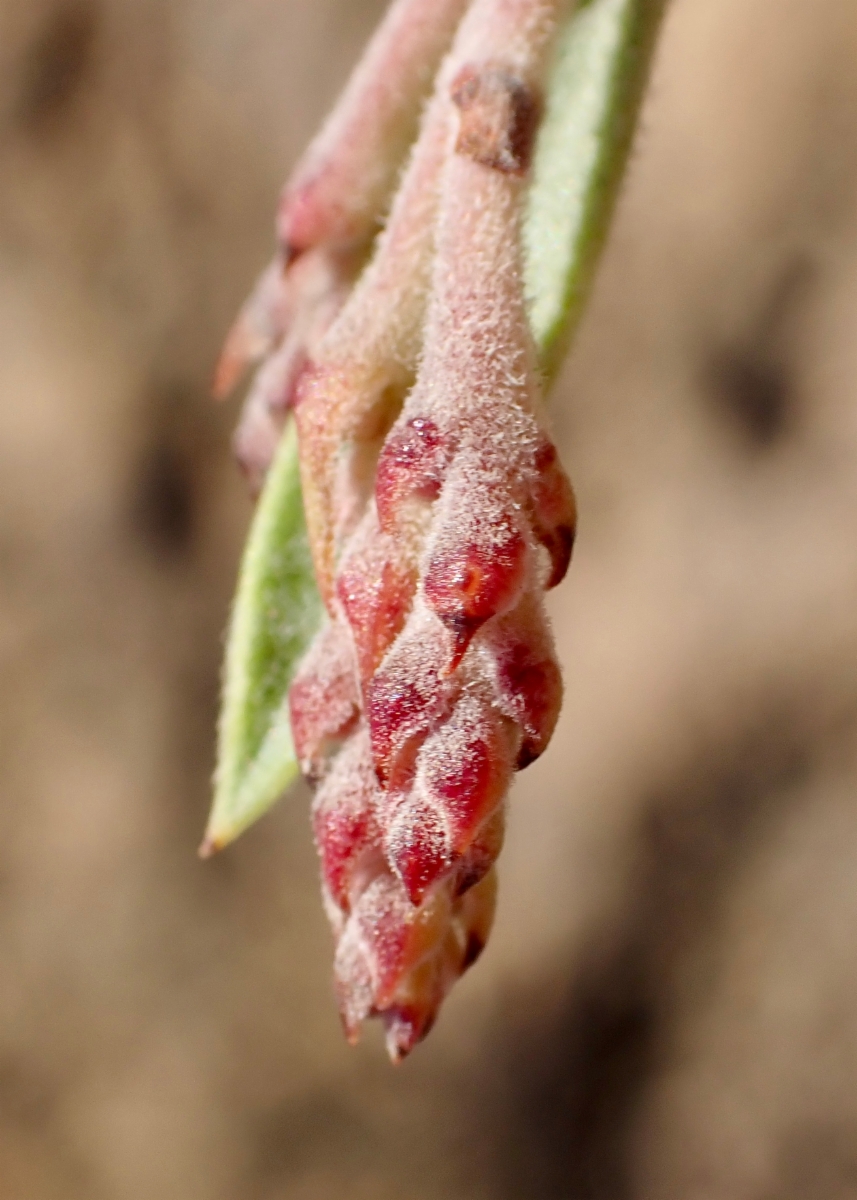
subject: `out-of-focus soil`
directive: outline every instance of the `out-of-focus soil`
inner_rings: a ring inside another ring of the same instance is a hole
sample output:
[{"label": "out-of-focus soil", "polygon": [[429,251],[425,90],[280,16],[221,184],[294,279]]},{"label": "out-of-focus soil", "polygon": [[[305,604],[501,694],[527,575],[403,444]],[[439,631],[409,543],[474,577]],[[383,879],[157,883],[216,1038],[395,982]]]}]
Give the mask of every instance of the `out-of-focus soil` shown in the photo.
[{"label": "out-of-focus soil", "polygon": [[300,789],[228,853],[205,865],[194,857],[208,802],[222,635],[249,505],[227,450],[234,409],[210,406],[206,386],[223,330],[269,250],[277,185],[326,109],[383,5],[377,0],[0,0],[0,1197],[4,1200],[833,1200],[857,1195],[857,125],[857,10],[846,0],[676,0],[667,23],[640,138],[591,306],[555,399],[556,422],[579,495],[582,528],[572,571],[552,603],[568,691],[552,750],[516,784],[496,931],[482,961],[453,994],[431,1039],[399,1070],[390,1069],[374,1031],[356,1051],[343,1044],[329,986],[330,941],[318,899],[305,793]]}]

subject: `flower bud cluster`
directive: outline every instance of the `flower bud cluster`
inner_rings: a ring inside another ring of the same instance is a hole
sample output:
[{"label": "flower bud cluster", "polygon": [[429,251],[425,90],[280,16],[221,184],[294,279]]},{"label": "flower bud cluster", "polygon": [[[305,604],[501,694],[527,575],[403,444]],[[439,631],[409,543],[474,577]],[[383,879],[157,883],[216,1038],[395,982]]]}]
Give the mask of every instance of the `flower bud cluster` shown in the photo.
[{"label": "flower bud cluster", "polygon": [[[317,576],[329,617],[292,681],[290,708],[295,746],[304,772],[316,785],[312,822],[321,859],[324,897],[337,942],[335,974],[340,1009],[350,1039],[369,1015],[384,1020],[390,1054],[399,1059],[428,1031],[449,988],[480,953],[491,926],[496,888],[494,864],[503,842],[505,800],[513,774],[545,750],[558,716],[562,686],[544,606],[544,591],[560,582],[568,568],[575,526],[574,496],[545,425],[523,296],[519,225],[547,53],[562,5],[556,0],[471,0],[441,68],[408,164],[370,261],[351,290],[345,259],[379,215],[382,171],[359,166],[353,212],[344,214],[349,166],[335,131],[359,129],[346,111],[321,137],[284,197],[279,226],[294,254],[284,278],[288,288],[306,263],[291,327],[258,374],[241,429],[249,443],[253,411],[269,415],[285,406],[255,398],[273,375],[270,396],[288,394],[298,422],[305,507]],[[266,276],[238,325],[237,342],[262,344],[266,327],[285,328],[283,284]],[[400,24],[428,10],[421,0],[393,6]],[[299,373],[282,347],[297,337],[302,355]],[[447,37],[461,13],[432,0],[448,21]]]}]

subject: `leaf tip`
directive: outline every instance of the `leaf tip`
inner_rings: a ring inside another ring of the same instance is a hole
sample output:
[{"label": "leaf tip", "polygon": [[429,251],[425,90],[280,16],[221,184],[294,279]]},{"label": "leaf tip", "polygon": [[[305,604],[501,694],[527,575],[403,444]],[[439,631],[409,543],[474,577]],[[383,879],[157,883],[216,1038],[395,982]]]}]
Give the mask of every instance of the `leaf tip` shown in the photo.
[{"label": "leaf tip", "polygon": [[226,846],[227,840],[222,837],[216,837],[207,831],[198,849],[198,855],[200,859],[207,860],[211,858]]}]

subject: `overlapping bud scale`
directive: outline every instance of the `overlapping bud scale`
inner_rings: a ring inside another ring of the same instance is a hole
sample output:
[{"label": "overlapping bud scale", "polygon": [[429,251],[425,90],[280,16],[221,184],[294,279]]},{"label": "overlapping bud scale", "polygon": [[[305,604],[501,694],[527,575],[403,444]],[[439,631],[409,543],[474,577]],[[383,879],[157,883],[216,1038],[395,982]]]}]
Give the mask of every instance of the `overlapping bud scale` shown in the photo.
[{"label": "overlapping bud scale", "polygon": [[[545,425],[522,288],[519,225],[545,61],[561,6],[558,0],[473,0],[467,5],[431,0],[434,57],[466,8],[373,256],[345,299],[358,244],[379,213],[386,192],[376,163],[355,207],[373,220],[342,216],[348,170],[337,139],[360,128],[347,113],[333,121],[310,155],[311,169],[286,191],[279,222],[290,249],[278,281],[268,274],[238,327],[225,369],[263,344],[269,357],[260,374],[275,377],[264,406],[251,398],[242,427],[248,441],[253,404],[270,419],[274,391],[294,401],[300,439],[305,506],[316,568],[329,618],[297,672],[289,698],[295,745],[305,774],[317,785],[312,813],[326,903],[337,942],[335,976],[340,1009],[350,1039],[369,1015],[383,1018],[391,1056],[401,1058],[428,1031],[449,988],[480,953],[490,930],[496,890],[494,863],[502,845],[505,799],[513,774],[543,752],[557,720],[562,688],[542,597],[567,571],[575,525],[573,494]],[[298,273],[304,262],[308,280],[340,263],[310,304],[297,299],[291,334],[284,333],[284,292],[312,288]],[[399,0],[387,26],[413,31],[408,18],[426,21],[426,0]],[[372,93],[371,69],[350,86],[358,99]],[[397,61],[388,44],[375,43],[376,63]],[[298,327],[300,369],[284,348]]]}]

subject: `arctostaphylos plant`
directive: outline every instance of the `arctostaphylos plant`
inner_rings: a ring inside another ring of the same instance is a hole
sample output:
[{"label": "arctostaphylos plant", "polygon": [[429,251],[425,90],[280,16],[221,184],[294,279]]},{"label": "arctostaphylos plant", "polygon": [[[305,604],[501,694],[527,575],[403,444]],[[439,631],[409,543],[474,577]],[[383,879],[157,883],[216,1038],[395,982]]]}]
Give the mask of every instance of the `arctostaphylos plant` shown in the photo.
[{"label": "arctostaphylos plant", "polygon": [[277,252],[235,322],[216,373],[216,392],[224,396],[257,363],[235,437],[235,452],[259,500],[243,560],[228,639],[214,806],[201,853],[222,848],[271,806],[301,770],[315,789],[311,818],[321,862],[323,897],[336,940],[335,985],[346,1034],[354,1041],[364,1018],[382,1019],[392,1059],[401,1059],[430,1030],[446,992],[483,950],[492,922],[506,798],[513,775],[546,750],[560,709],[562,686],[543,596],[566,576],[576,521],[574,495],[551,437],[543,397],[578,320],[625,165],[664,0],[395,0],[329,119],[294,171],[279,201]]}]

